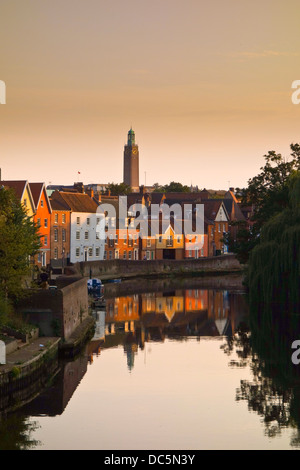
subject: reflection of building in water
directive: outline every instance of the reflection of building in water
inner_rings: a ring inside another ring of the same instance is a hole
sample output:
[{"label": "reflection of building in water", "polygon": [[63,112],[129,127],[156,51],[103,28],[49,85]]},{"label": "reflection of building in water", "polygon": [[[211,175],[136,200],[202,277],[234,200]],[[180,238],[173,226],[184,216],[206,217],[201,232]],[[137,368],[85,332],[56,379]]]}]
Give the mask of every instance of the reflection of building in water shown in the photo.
[{"label": "reflection of building in water", "polygon": [[95,329],[94,336],[92,340],[95,341],[100,340],[105,338],[105,315],[106,315],[105,311],[97,311],[92,315],[94,316],[96,321],[95,324]]},{"label": "reflection of building in water", "polygon": [[105,338],[101,347],[106,348],[122,345],[127,356],[128,366],[131,370],[134,363],[134,357],[139,346],[142,350],[146,341],[163,341],[166,337],[179,339],[183,337],[193,336],[199,339],[203,336],[213,336],[230,335],[234,333],[236,318],[240,308],[236,298],[243,297],[220,290],[211,290],[194,288],[186,290],[179,289],[171,291],[145,293],[106,299],[105,332]]},{"label": "reflection of building in water", "polygon": [[50,386],[48,387],[31,402],[21,408],[23,413],[32,416],[40,416],[45,415],[50,416],[61,415],[67,406],[77,387],[87,371],[88,359],[88,355],[81,355],[72,361],[60,364],[60,370]]}]

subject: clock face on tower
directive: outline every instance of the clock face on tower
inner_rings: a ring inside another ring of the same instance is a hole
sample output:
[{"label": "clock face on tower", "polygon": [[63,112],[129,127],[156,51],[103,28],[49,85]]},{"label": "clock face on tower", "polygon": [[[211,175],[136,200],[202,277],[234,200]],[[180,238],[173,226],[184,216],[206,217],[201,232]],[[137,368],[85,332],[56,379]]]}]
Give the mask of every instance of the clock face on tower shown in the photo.
[{"label": "clock face on tower", "polygon": [[137,148],[133,148],[132,151],[132,152],[134,155],[137,154]]}]

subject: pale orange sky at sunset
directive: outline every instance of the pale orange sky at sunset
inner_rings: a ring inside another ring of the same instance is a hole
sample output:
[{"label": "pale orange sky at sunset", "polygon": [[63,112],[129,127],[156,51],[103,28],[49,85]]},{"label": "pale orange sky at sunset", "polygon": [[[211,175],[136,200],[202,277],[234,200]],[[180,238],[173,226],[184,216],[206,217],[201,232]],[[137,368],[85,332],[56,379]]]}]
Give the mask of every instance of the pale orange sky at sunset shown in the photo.
[{"label": "pale orange sky at sunset", "polygon": [[300,43],[299,22],[300,6],[298,0],[209,0],[126,0],[0,0],[0,79],[6,83],[6,105],[0,105],[1,145],[0,167],[3,179],[23,179],[55,184],[71,184],[79,178],[85,183],[120,183],[123,178],[123,151],[129,128],[133,126],[140,153],[140,184],[148,184],[178,181],[184,184],[216,189],[245,186],[249,178],[255,176],[264,162],[263,155],[271,149],[288,156],[290,143],[300,142],[300,106],[292,103],[292,82],[300,78]]}]

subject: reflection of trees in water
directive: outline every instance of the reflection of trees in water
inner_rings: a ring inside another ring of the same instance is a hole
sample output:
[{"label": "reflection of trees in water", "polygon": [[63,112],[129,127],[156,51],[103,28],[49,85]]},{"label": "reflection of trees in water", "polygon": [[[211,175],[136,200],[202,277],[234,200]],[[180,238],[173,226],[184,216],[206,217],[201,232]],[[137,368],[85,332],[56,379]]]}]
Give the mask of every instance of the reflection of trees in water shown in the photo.
[{"label": "reflection of trees in water", "polygon": [[41,443],[31,438],[31,434],[37,430],[38,426],[35,421],[30,421],[27,416],[20,413],[13,413],[0,418],[0,450],[28,450],[34,448]]},{"label": "reflection of trees in water", "polygon": [[300,447],[300,366],[294,365],[291,360],[292,349],[291,345],[294,340],[300,337],[299,326],[295,329],[295,319],[293,315],[278,313],[274,317],[261,313],[250,314],[250,329],[245,325],[240,325],[233,337],[229,338],[223,348],[224,352],[229,356],[234,352],[239,359],[230,361],[229,366],[234,367],[250,367],[253,377],[252,381],[242,380],[236,395],[237,402],[243,400],[248,402],[248,409],[259,414],[263,419],[266,435],[270,438],[280,435],[284,428],[295,428],[295,435],[291,438],[290,446]]}]

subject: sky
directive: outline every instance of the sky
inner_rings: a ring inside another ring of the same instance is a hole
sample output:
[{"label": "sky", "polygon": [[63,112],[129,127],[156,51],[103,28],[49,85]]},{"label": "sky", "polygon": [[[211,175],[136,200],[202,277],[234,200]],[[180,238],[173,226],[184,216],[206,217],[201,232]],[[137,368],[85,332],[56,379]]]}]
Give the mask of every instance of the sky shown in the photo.
[{"label": "sky", "polygon": [[6,83],[6,104],[0,104],[0,167],[3,180],[25,179],[33,182],[42,181],[48,184],[71,184],[79,180],[85,183],[120,183],[123,179],[123,153],[130,127],[134,129],[139,147],[140,184],[165,184],[174,181],[209,189],[226,189],[230,187],[245,187],[249,179],[258,174],[264,163],[264,156],[270,149],[289,157],[291,143],[300,142],[300,105],[292,102],[292,83],[300,78],[300,42],[299,21],[300,5],[298,0],[126,0],[0,0],[0,79]]}]

